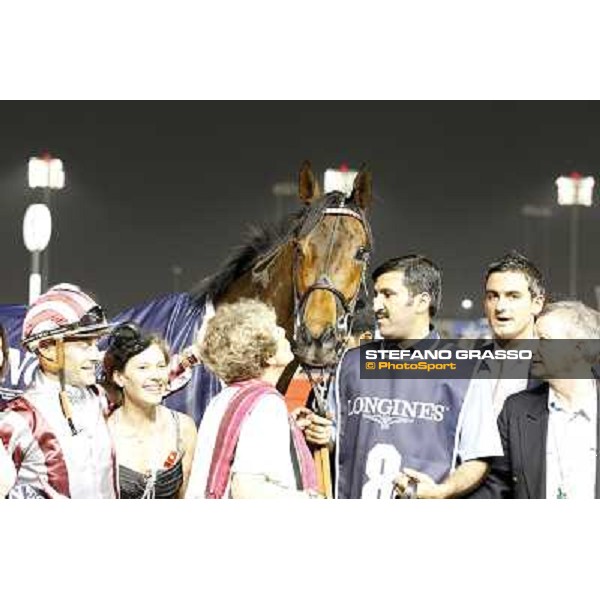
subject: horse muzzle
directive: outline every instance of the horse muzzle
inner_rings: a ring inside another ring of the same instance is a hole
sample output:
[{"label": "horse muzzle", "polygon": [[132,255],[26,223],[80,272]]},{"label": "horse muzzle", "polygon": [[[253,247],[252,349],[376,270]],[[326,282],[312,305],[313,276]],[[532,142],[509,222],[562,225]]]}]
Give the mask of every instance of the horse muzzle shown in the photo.
[{"label": "horse muzzle", "polygon": [[327,327],[317,339],[313,336],[306,326],[301,326],[297,331],[297,338],[292,345],[293,352],[299,361],[305,365],[315,367],[328,367],[336,364],[339,356],[339,351],[343,341],[336,334],[335,329],[331,326]]}]

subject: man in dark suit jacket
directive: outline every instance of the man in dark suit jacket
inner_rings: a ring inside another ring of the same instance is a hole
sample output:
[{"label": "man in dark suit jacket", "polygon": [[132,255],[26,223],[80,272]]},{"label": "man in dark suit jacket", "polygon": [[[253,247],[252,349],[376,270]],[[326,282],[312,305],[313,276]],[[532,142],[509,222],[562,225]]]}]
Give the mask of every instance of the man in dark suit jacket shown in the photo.
[{"label": "man in dark suit jacket", "polygon": [[[493,459],[490,471],[483,485],[471,496],[477,498],[539,498],[600,497],[600,463],[597,450],[600,433],[598,381],[591,367],[598,357],[596,341],[599,337],[599,313],[578,302],[559,302],[546,306],[536,324],[541,344],[532,361],[532,374],[547,381],[533,390],[526,390],[510,396],[506,401],[498,419],[498,425],[505,456]],[[562,435],[558,436],[552,427],[559,427]],[[581,431],[587,439],[581,440]]]}]

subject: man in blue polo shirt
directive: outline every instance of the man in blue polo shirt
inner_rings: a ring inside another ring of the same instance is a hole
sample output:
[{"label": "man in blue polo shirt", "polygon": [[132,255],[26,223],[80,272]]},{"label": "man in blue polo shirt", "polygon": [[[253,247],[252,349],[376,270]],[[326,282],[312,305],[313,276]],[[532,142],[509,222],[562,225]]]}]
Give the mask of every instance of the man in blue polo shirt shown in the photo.
[{"label": "man in blue polo shirt", "polygon": [[[491,402],[472,402],[466,395],[470,379],[401,377],[382,379],[368,379],[360,377],[360,349],[347,351],[338,366],[335,383],[336,429],[335,443],[336,489],[338,498],[389,498],[393,497],[446,498],[462,496],[477,486],[486,474],[489,458],[503,454]],[[422,256],[410,255],[388,260],[374,271],[374,309],[379,330],[384,340],[373,344],[396,344],[412,350],[442,347],[443,343],[430,323],[441,303],[441,271],[431,260]],[[326,442],[331,432],[330,423],[318,417],[310,426],[306,438],[313,442]]]}]

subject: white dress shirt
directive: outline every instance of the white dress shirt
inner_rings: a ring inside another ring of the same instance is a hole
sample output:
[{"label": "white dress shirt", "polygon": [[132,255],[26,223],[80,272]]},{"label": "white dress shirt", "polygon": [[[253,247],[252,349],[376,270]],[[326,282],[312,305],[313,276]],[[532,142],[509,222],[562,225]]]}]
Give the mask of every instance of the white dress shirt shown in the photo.
[{"label": "white dress shirt", "polygon": [[548,499],[563,498],[594,499],[595,495],[597,438],[597,393],[595,381],[590,381],[589,389],[578,399],[576,408],[567,408],[559,395],[550,387],[548,401],[549,414],[546,448],[546,494]]}]

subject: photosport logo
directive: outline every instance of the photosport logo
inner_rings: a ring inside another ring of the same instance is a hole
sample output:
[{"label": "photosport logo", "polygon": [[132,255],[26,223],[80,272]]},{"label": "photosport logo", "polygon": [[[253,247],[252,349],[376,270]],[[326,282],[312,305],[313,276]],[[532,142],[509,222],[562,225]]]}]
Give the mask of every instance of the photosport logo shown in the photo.
[{"label": "photosport logo", "polygon": [[371,379],[404,378],[458,379],[478,377],[498,377],[514,379],[528,378],[528,371],[537,353],[538,340],[526,340],[517,348],[507,349],[496,347],[488,341],[484,346],[480,340],[472,340],[473,345],[479,343],[479,347],[467,347],[466,340],[418,340],[413,342],[388,340],[363,344],[360,348],[360,378]]}]

